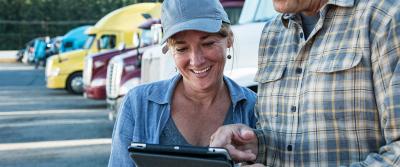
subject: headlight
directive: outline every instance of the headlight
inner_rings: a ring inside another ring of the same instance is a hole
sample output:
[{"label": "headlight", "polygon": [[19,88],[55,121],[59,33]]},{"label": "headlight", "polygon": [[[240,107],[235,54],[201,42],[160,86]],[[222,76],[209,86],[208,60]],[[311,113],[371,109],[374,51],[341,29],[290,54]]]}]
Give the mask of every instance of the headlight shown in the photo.
[{"label": "headlight", "polygon": [[51,77],[58,76],[60,72],[60,68],[53,68],[55,69],[50,69],[48,75],[48,77]]},{"label": "headlight", "polygon": [[105,86],[106,82],[106,80],[102,78],[103,79],[95,79],[91,82],[91,86],[94,87]]},{"label": "headlight", "polygon": [[52,58],[54,57],[51,57],[47,59],[45,70],[45,76],[48,77],[49,76],[51,71],[53,67],[52,68],[53,64],[53,59]]},{"label": "headlight", "polygon": [[104,65],[105,63],[102,61],[95,61],[94,64],[94,68],[98,68]]},{"label": "headlight", "polygon": [[140,83],[140,78],[134,77],[136,78],[133,78],[124,83],[120,88],[120,95],[124,95],[128,93],[129,90],[139,85]]},{"label": "headlight", "polygon": [[136,69],[134,65],[128,65],[124,67],[124,70],[128,72],[134,71]]}]

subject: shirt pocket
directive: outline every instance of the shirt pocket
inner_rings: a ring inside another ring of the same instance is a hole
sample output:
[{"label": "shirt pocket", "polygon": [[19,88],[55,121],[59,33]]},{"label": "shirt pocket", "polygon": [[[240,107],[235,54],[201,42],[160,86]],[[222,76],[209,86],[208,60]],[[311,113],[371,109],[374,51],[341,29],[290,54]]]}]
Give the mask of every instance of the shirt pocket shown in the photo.
[{"label": "shirt pocket", "polygon": [[355,51],[350,51],[352,50],[346,51],[347,50],[343,51],[333,51],[317,56],[311,60],[309,71],[313,72],[326,73],[331,73],[348,70],[353,68],[360,64],[362,58],[362,54]]},{"label": "shirt pocket", "polygon": [[264,83],[272,82],[278,80],[282,78],[286,68],[286,64],[285,62],[281,62],[279,63],[268,63],[264,65],[261,66],[258,70],[255,77],[255,81],[261,84]]},{"label": "shirt pocket", "polygon": [[[260,123],[272,122],[276,122],[278,117],[278,107],[279,99],[280,95],[279,94],[281,89],[284,89],[282,84],[282,80],[287,66],[287,62],[281,61],[277,62],[271,61],[263,65],[259,68],[254,81],[258,82],[257,102],[256,109],[257,111],[261,111],[258,118]],[[264,124],[260,126],[265,126]]]},{"label": "shirt pocket", "polygon": [[[362,84],[363,80],[360,80],[365,74],[359,69],[363,55],[355,50],[349,50],[329,51],[312,58],[309,65],[310,74],[312,79],[308,80],[312,83],[307,83],[306,86],[311,86],[305,89],[310,90],[315,94],[310,94],[310,96],[316,97],[316,111],[324,111],[317,117],[323,117],[320,119],[331,120],[335,120],[340,123],[340,122],[353,120],[368,113],[364,113],[363,111],[354,113],[353,109],[358,107],[354,106],[364,97],[360,97],[359,93],[363,89],[362,86],[367,84]],[[345,126],[345,124],[339,124],[339,126]],[[333,98],[335,100],[331,102]]]}]

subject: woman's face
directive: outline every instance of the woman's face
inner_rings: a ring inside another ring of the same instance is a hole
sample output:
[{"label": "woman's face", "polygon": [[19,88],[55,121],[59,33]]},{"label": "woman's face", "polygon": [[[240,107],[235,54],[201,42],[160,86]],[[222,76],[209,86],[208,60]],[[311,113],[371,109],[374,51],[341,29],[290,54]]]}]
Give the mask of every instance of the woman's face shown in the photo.
[{"label": "woman's face", "polygon": [[195,90],[200,91],[210,89],[215,86],[219,86],[220,83],[223,82],[223,72],[225,64],[225,60],[226,50],[229,47],[227,39],[218,35],[199,31],[188,30],[180,32],[174,35],[175,44],[170,48],[172,51],[176,65],[180,72],[183,77],[183,83]]}]

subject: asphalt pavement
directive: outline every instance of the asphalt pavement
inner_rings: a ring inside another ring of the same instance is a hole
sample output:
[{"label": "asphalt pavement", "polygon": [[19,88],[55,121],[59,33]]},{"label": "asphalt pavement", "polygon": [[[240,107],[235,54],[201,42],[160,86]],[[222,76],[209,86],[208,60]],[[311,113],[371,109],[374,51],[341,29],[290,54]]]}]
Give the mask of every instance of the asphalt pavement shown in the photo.
[{"label": "asphalt pavement", "polygon": [[65,167],[69,166],[80,167],[88,167],[107,166],[108,159],[110,151],[111,137],[113,126],[113,122],[109,121],[108,118],[105,101],[92,100],[86,99],[82,96],[78,95],[71,95],[62,89],[58,90],[47,89],[45,86],[44,69],[35,69],[31,66],[15,63],[0,63],[0,167]]}]

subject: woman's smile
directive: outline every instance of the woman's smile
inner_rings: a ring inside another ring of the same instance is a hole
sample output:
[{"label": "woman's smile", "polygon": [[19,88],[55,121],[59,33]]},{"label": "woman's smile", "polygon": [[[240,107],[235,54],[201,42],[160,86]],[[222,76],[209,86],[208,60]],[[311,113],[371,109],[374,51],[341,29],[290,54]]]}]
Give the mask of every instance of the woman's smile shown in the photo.
[{"label": "woman's smile", "polygon": [[194,73],[196,76],[197,77],[203,77],[207,76],[207,75],[209,72],[211,68],[211,66],[206,67],[201,69],[193,69],[191,70],[193,74]]}]

